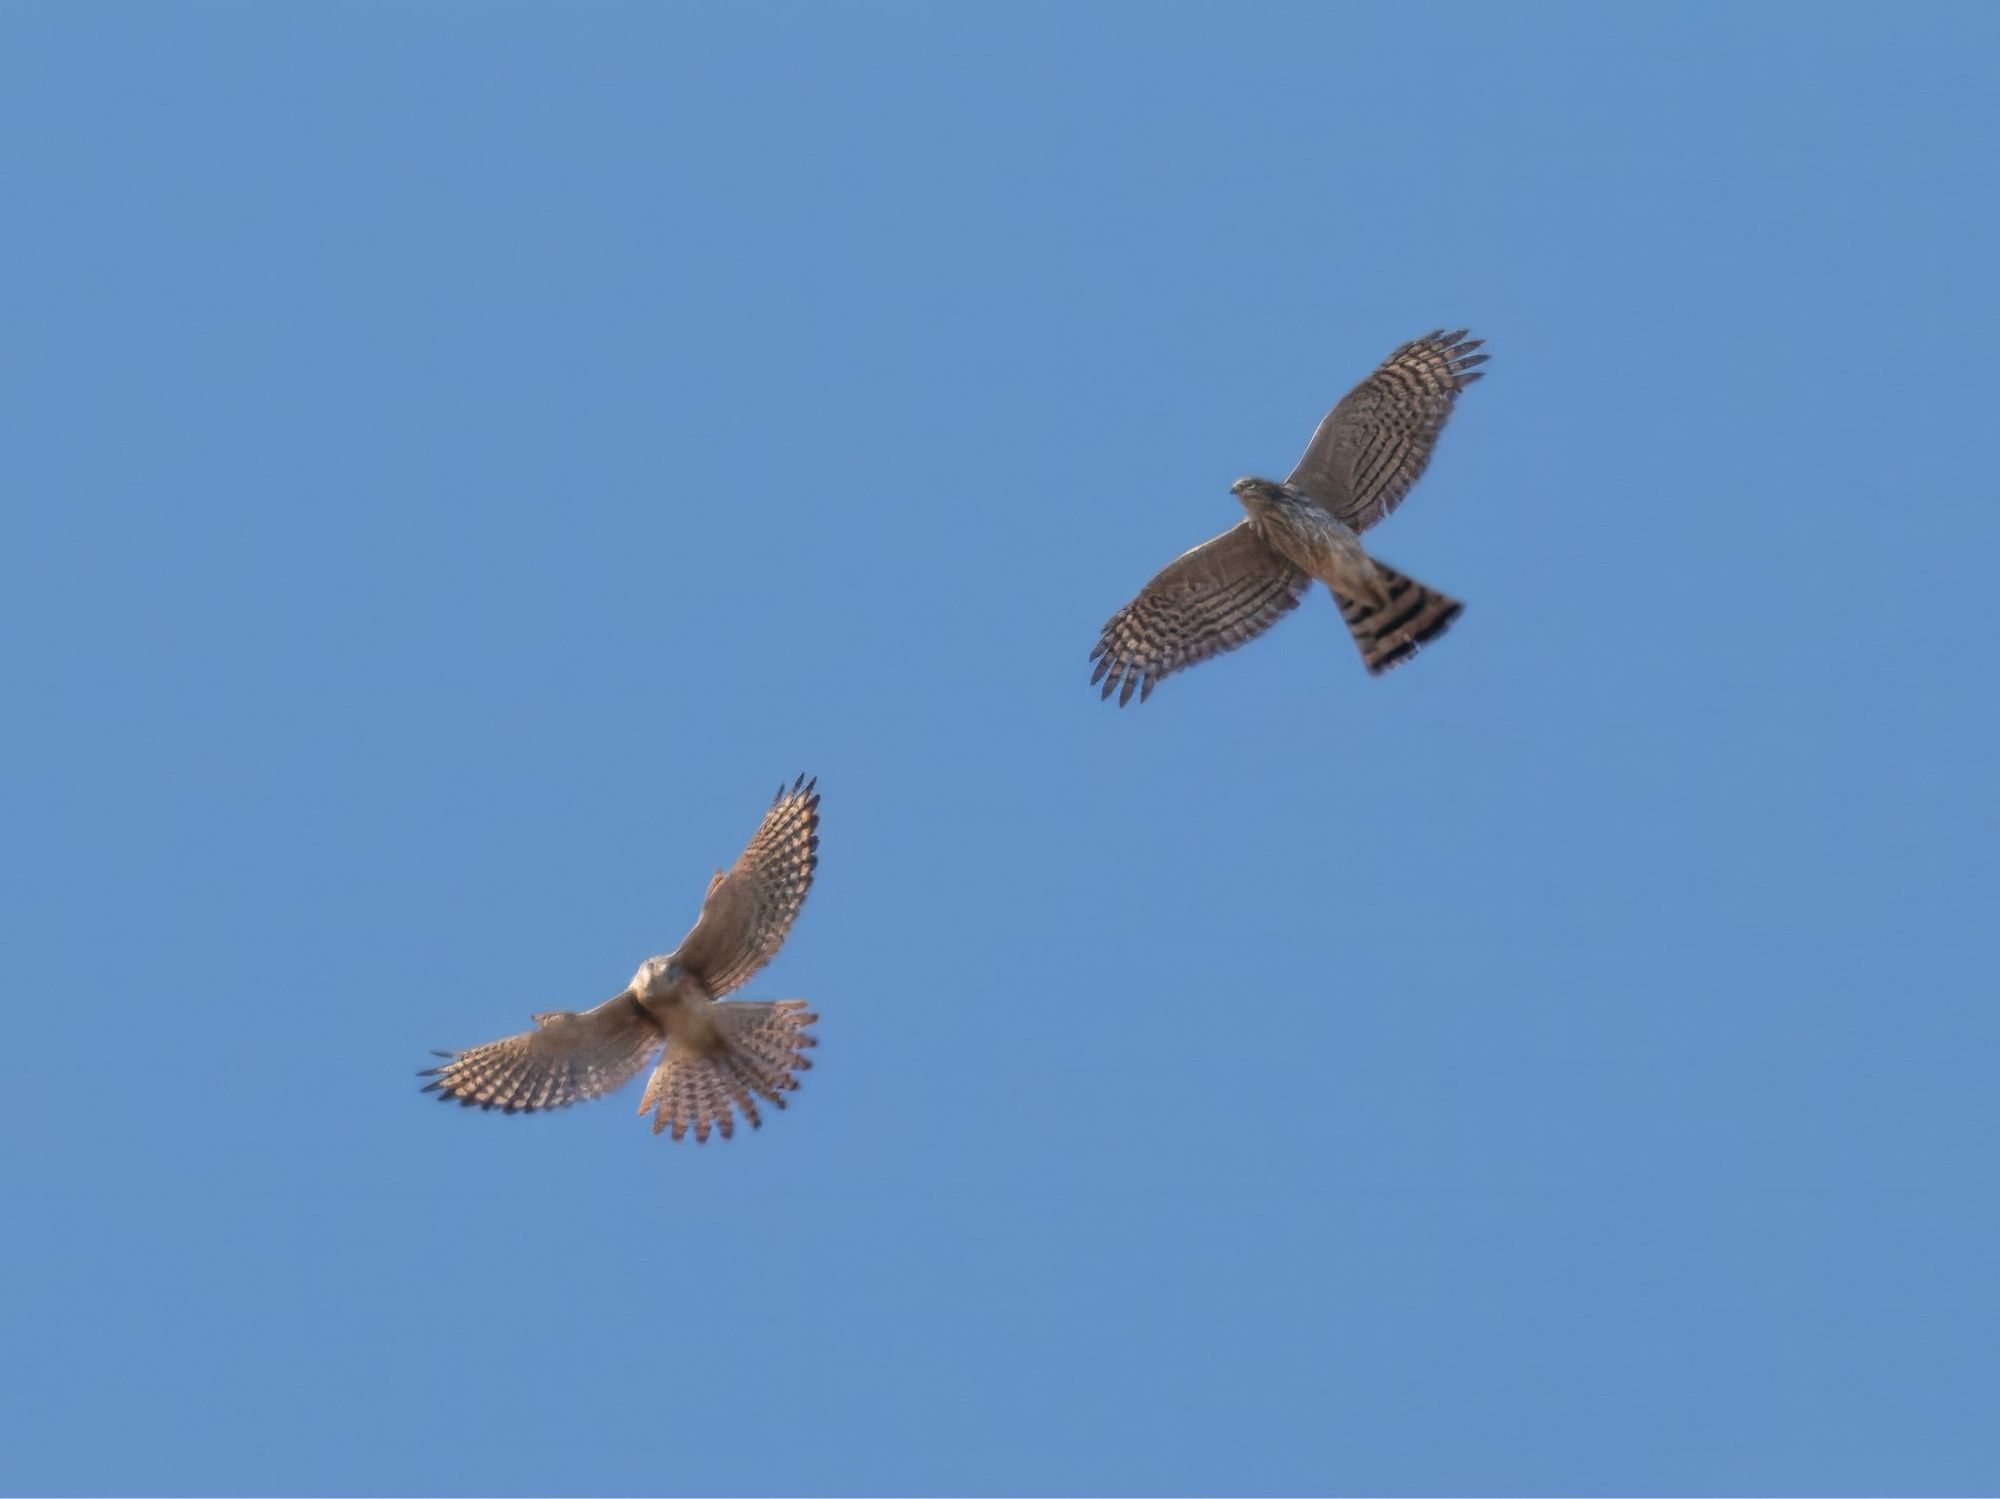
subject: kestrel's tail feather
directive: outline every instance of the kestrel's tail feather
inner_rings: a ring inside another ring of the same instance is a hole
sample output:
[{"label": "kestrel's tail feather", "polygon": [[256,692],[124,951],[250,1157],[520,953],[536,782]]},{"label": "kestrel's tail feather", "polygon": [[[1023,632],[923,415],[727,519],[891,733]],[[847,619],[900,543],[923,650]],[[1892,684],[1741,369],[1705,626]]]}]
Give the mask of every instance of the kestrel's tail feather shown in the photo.
[{"label": "kestrel's tail feather", "polygon": [[698,1142],[706,1142],[713,1128],[725,1139],[732,1138],[738,1111],[754,1129],[762,1125],[756,1101],[760,1096],[781,1109],[788,1106],[784,1094],[800,1087],[796,1074],[812,1067],[806,1050],[818,1044],[806,1029],[819,1018],[800,1000],[719,1003],[697,1012],[705,1023],[678,1026],[648,1084],[638,1112],[654,1111],[653,1133],[671,1129],[672,1139],[681,1140],[691,1127]]},{"label": "kestrel's tail feather", "polygon": [[1441,636],[1464,607],[1458,600],[1424,585],[1378,562],[1374,563],[1382,590],[1379,600],[1357,600],[1336,591],[1335,598],[1361,652],[1368,672],[1378,675],[1412,657],[1421,646]]}]

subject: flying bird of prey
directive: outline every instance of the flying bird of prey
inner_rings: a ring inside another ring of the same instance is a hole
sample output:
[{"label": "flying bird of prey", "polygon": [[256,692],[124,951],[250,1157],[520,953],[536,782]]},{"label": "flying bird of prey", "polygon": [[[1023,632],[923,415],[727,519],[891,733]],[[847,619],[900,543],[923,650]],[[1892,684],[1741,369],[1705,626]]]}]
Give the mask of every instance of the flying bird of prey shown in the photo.
[{"label": "flying bird of prey", "polygon": [[1091,655],[1103,699],[1117,692],[1121,706],[1137,691],[1142,702],[1165,676],[1249,642],[1297,604],[1317,578],[1329,587],[1372,675],[1383,673],[1444,632],[1462,605],[1367,556],[1358,535],[1393,510],[1422,474],[1459,393],[1483,375],[1481,343],[1460,332],[1432,332],[1395,350],[1322,419],[1303,457],[1284,483],[1245,477],[1231,486],[1249,517],[1171,562],[1107,622]]},{"label": "flying bird of prey", "polygon": [[691,1130],[704,1143],[714,1127],[726,1140],[734,1134],[736,1111],[758,1128],[758,1097],[781,1108],[811,1062],[804,1052],[817,1044],[806,1028],[818,1019],[801,1000],[721,1002],[776,955],[805,897],[816,867],[819,795],[802,775],[788,790],[782,786],[734,868],[714,874],[695,926],[672,953],[646,959],[622,992],[588,1011],[535,1013],[535,1029],[466,1050],[434,1053],[449,1060],[423,1073],[441,1099],[515,1112],[561,1107],[610,1092],[625,1083],[661,1052],[638,1109],[654,1112],[653,1133],[669,1128],[675,1141]]}]

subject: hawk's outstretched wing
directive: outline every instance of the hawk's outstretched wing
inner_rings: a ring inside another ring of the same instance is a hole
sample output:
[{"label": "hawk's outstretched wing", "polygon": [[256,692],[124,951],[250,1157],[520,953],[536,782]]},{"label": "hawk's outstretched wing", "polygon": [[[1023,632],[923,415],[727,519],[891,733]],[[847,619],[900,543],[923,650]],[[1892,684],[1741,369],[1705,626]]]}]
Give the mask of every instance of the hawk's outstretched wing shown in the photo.
[{"label": "hawk's outstretched wing", "polygon": [[420,1075],[434,1078],[423,1090],[466,1104],[511,1112],[561,1107],[610,1092],[639,1072],[665,1040],[663,1034],[629,991],[587,1012],[563,1012],[538,1016],[536,1029],[454,1053],[439,1052],[450,1059]]},{"label": "hawk's outstretched wing", "polygon": [[732,870],[712,881],[697,922],[676,951],[677,960],[717,998],[739,987],[778,951],[807,893],[816,865],[819,796],[815,784],[801,776],[789,790],[781,787],[758,830]]},{"label": "hawk's outstretched wing", "polygon": [[1366,529],[1395,508],[1423,472],[1458,393],[1484,373],[1475,369],[1490,356],[1475,352],[1484,342],[1459,332],[1435,332],[1399,347],[1366,379],[1349,392],[1320,423],[1305,453],[1288,480],[1357,532]]},{"label": "hawk's outstretched wing", "polygon": [[1142,702],[1164,676],[1249,642],[1297,604],[1312,580],[1264,544],[1247,520],[1175,559],[1146,584],[1138,596],[1109,619],[1091,656],[1097,663],[1091,682],[1103,681],[1101,697],[1108,698],[1116,690],[1121,706],[1137,691]]}]

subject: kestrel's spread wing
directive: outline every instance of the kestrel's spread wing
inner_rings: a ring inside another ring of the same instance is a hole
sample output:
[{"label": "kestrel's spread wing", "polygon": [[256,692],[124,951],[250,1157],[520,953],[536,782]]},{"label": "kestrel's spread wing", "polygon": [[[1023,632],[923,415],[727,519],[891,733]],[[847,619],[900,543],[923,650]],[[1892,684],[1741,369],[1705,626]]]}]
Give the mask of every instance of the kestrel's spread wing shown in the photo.
[{"label": "kestrel's spread wing", "polygon": [[424,1088],[467,1104],[513,1112],[561,1107],[613,1091],[641,1070],[665,1039],[661,1029],[629,991],[591,1010],[538,1015],[535,1029],[455,1053],[440,1052],[450,1059],[424,1074],[435,1079]]},{"label": "kestrel's spread wing", "polygon": [[712,882],[697,922],[677,951],[678,961],[716,999],[740,986],[777,953],[807,893],[816,867],[819,796],[814,782],[801,777],[789,790],[782,787],[735,867]]},{"label": "kestrel's spread wing", "polygon": [[1142,702],[1164,676],[1249,642],[1297,604],[1312,580],[1264,544],[1247,520],[1177,558],[1147,583],[1136,598],[1109,619],[1091,656],[1097,663],[1091,682],[1103,681],[1101,698],[1118,691],[1120,705],[1129,701],[1136,688]]},{"label": "kestrel's spread wing", "polygon": [[1308,494],[1355,531],[1363,531],[1394,509],[1422,474],[1460,391],[1484,374],[1475,368],[1490,357],[1476,351],[1484,342],[1459,332],[1434,332],[1397,348],[1371,375],[1347,394],[1322,421],[1288,483]]}]

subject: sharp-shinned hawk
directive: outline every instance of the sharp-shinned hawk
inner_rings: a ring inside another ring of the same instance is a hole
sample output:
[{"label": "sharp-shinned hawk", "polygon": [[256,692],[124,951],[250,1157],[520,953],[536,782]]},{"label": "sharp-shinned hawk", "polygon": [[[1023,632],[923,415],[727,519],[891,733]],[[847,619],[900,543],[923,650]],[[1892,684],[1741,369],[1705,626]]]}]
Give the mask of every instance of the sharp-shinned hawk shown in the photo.
[{"label": "sharp-shinned hawk", "polygon": [[421,1075],[435,1078],[424,1088],[446,1099],[512,1112],[554,1108],[606,1094],[630,1080],[664,1048],[645,1090],[638,1112],[654,1111],[653,1130],[705,1142],[713,1128],[729,1139],[739,1111],[753,1128],[760,1125],[757,1097],[783,1108],[816,1042],[806,1028],[818,1019],[800,1000],[718,1002],[749,979],[778,951],[808,891],[816,865],[819,796],[814,782],[801,777],[788,789],[782,787],[734,868],[713,875],[696,924],[673,953],[647,958],[621,993],[589,1011],[536,1013],[534,1029],[463,1051],[435,1053],[449,1060]]},{"label": "sharp-shinned hawk", "polygon": [[1372,675],[1386,671],[1444,632],[1462,604],[1368,557],[1358,535],[1394,509],[1423,472],[1460,391],[1483,376],[1481,343],[1460,332],[1433,332],[1398,348],[1326,415],[1287,482],[1244,477],[1231,486],[1249,517],[1167,565],[1107,622],[1091,655],[1103,698],[1144,699],[1168,675],[1248,642],[1297,605],[1315,578],[1327,583]]}]

